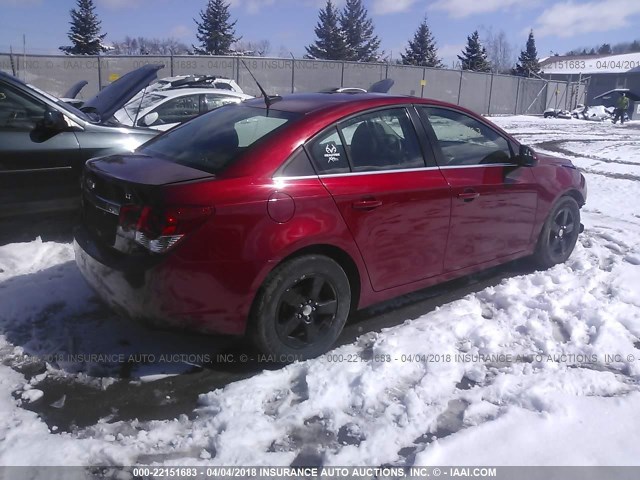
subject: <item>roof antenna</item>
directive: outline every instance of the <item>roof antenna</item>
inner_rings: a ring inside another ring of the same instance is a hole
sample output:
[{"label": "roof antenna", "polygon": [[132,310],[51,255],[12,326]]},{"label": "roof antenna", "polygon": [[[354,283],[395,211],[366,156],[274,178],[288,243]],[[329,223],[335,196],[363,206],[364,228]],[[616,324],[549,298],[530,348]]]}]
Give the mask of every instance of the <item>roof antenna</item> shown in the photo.
[{"label": "roof antenna", "polygon": [[240,59],[243,64],[253,79],[256,83],[259,89],[265,100],[266,108],[267,106],[267,113],[269,108],[274,102],[282,99],[282,97],[278,95],[269,96],[260,84],[256,78],[248,67],[244,60],[245,59]]}]

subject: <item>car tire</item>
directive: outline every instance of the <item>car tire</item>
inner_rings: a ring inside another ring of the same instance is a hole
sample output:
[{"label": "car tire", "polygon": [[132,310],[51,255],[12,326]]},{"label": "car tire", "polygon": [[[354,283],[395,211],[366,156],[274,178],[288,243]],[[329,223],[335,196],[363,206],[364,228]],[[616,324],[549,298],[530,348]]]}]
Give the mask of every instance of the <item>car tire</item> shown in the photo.
[{"label": "car tire", "polygon": [[305,255],[287,261],[273,270],[258,293],[250,318],[249,333],[254,345],[263,353],[268,355],[276,362],[287,362],[312,358],[328,351],[335,342],[343,328],[351,309],[351,291],[348,277],[338,263],[328,257],[321,255]]},{"label": "car tire", "polygon": [[539,268],[544,269],[550,268],[554,265],[565,262],[571,254],[575,246],[580,230],[580,211],[576,200],[568,196],[564,196],[559,199],[552,209],[546,220],[539,237],[533,257],[535,263]]}]

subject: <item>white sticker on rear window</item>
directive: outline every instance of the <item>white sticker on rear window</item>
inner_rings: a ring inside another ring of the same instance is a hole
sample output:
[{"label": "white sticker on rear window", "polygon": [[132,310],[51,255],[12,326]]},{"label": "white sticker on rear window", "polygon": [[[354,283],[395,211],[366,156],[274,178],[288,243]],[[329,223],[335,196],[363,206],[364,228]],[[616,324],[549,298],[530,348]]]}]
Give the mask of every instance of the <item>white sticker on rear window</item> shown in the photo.
[{"label": "white sticker on rear window", "polygon": [[338,151],[336,144],[333,142],[331,142],[326,145],[324,157],[327,158],[327,162],[329,163],[338,162],[340,159],[340,154]]}]

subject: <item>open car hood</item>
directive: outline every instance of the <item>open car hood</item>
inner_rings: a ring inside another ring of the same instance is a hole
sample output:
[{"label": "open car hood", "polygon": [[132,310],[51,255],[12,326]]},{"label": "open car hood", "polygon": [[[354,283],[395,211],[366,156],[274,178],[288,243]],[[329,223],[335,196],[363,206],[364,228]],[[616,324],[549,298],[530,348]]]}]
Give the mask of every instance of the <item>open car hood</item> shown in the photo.
[{"label": "open car hood", "polygon": [[618,88],[616,89],[610,90],[594,97],[594,100],[602,98],[609,97],[616,94],[616,99],[623,93],[632,101],[640,101],[640,95],[626,88]]},{"label": "open car hood", "polygon": [[86,113],[95,113],[99,116],[101,121],[105,121],[112,117],[116,111],[121,108],[142,89],[149,85],[153,80],[157,79],[157,71],[165,67],[162,65],[145,65],[137,69],[126,74],[105,88],[95,96],[86,102],[84,104],[81,110]]}]

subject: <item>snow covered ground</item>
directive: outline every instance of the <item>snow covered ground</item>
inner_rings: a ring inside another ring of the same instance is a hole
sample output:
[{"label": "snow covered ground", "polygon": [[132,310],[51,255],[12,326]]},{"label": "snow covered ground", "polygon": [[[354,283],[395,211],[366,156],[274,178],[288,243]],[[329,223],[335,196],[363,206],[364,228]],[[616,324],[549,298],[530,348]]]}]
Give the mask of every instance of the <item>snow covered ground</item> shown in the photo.
[{"label": "snow covered ground", "polygon": [[[170,333],[154,333],[104,312],[76,269],[69,244],[38,241],[0,246],[0,465],[133,465],[137,464],[206,465],[565,465],[640,465],[640,244],[640,145],[638,124],[616,126],[606,123],[524,117],[498,117],[494,121],[537,149],[568,156],[587,174],[589,200],[582,212],[586,229],[569,261],[550,270],[513,277],[382,332],[367,334],[321,358],[262,373],[200,396],[197,408],[170,420],[111,421],[108,411],[96,424],[61,432],[24,407],[43,398],[38,386],[47,378],[67,378],[106,390],[116,382],[155,380],[158,374],[177,374],[190,368],[190,361],[133,365],[132,380],[120,380],[122,364],[115,358],[78,360],[78,354],[131,355],[143,350],[158,357],[168,351],[203,355],[211,351],[207,340],[178,343]],[[42,364],[36,375],[25,374],[30,363]],[[64,409],[65,395],[56,401]]]}]

